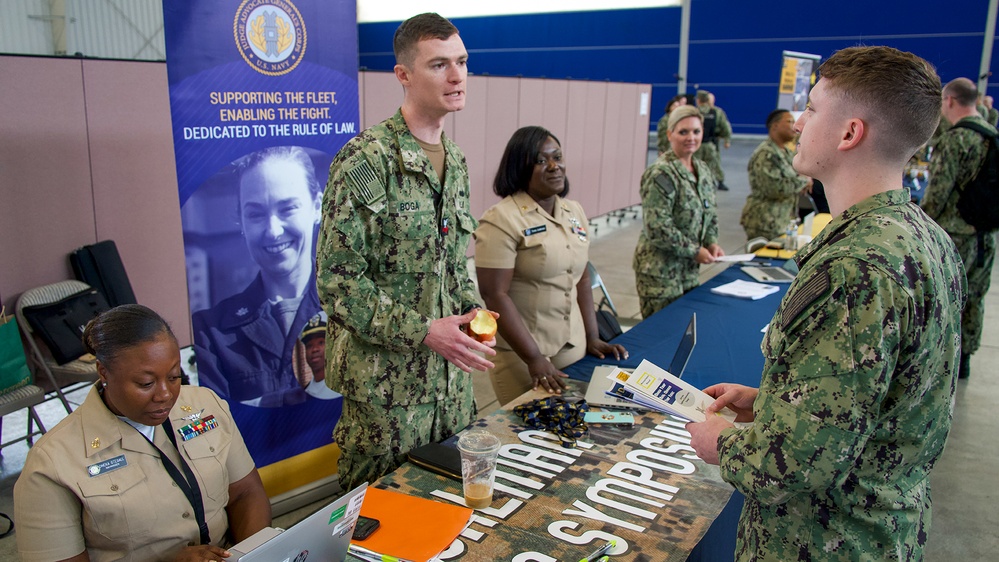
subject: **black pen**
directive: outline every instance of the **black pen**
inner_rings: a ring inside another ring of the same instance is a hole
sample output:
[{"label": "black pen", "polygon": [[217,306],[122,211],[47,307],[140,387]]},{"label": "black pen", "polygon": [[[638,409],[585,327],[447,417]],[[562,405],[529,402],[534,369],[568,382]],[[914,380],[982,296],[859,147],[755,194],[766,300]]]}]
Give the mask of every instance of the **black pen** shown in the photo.
[{"label": "black pen", "polygon": [[610,540],[588,556],[580,560],[579,562],[596,562],[596,559],[610,550],[616,546],[616,540]]}]

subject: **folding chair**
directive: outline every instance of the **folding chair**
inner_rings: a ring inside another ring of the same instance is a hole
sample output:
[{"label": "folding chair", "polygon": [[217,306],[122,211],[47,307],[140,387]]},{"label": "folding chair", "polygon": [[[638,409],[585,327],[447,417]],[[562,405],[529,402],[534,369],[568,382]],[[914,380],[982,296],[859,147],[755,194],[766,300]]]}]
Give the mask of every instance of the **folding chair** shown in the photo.
[{"label": "folding chair", "polygon": [[602,279],[591,262],[587,262],[587,268],[591,283],[591,289],[599,288],[603,295],[597,306],[598,310],[606,304],[614,315],[615,317],[618,315],[617,311],[603,282]]},{"label": "folding chair", "polygon": [[0,389],[0,429],[2,429],[2,416],[27,408],[28,412],[26,435],[0,443],[0,457],[2,457],[2,449],[8,446],[21,441],[27,441],[30,447],[33,443],[34,437],[45,434],[46,430],[34,407],[45,401],[45,395],[43,390],[37,386],[31,384],[13,389]]},{"label": "folding chair", "polygon": [[98,379],[96,363],[82,361],[77,359],[60,366],[43,342],[35,335],[31,326],[23,314],[23,307],[52,303],[79,292],[90,289],[89,285],[80,281],[68,280],[43,286],[25,291],[18,299],[16,305],[16,315],[18,323],[26,336],[29,346],[28,363],[38,381],[38,373],[42,373],[64,406],[68,413],[73,412],[65,393],[87,386]]}]

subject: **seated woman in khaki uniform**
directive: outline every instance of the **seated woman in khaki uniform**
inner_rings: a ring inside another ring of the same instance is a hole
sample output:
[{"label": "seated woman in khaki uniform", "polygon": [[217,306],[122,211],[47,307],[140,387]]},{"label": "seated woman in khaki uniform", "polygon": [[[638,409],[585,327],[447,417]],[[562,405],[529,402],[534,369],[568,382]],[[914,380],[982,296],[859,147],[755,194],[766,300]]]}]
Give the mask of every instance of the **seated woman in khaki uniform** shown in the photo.
[{"label": "seated woman in khaki uniform", "polygon": [[569,190],[560,142],[545,128],[533,126],[518,129],[507,144],[494,181],[494,193],[505,198],[485,212],[475,233],[475,264],[480,293],[489,309],[500,314],[494,368],[488,373],[500,404],[505,404],[532,388],[559,394],[566,386],[566,375],[559,370],[589,354],[602,358],[609,354],[617,359],[628,357],[624,346],[608,344],[599,338],[591,285],[586,265],[588,261],[588,222],[580,203],[563,198]]},{"label": "seated woman in khaki uniform", "polygon": [[83,335],[86,350],[97,357],[99,379],[82,404],[38,441],[30,451],[14,490],[17,547],[22,561],[167,561],[222,560],[230,554],[219,546],[224,540],[239,541],[271,524],[270,505],[259,476],[225,402],[209,389],[181,385],[180,355],[176,338],[163,318],[142,305],[122,305],[100,315],[88,324]]}]

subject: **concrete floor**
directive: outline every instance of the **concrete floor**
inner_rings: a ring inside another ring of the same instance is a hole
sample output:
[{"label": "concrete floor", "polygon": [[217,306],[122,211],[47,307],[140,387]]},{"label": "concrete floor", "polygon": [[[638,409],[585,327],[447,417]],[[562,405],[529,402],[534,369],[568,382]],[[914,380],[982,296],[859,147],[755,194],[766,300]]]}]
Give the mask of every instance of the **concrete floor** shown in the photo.
[{"label": "concrete floor", "polygon": [[[932,475],[933,517],[925,558],[926,562],[942,562],[992,559],[999,550],[999,446],[999,416],[994,415],[999,397],[999,267],[993,273],[993,287],[986,299],[986,321],[982,347],[973,358],[971,379],[959,382],[954,408],[954,421],[945,452]],[[626,329],[639,321],[640,317],[631,264],[632,253],[641,225],[639,208],[618,216],[593,218],[590,259],[602,277]],[[740,252],[746,238],[738,222],[742,206],[749,191],[745,164],[760,139],[735,139],[730,150],[723,150],[723,165],[730,192],[718,192],[720,243],[728,253]],[[22,467],[27,450],[26,444],[20,443],[3,449],[0,461],[0,512],[13,515],[12,487]],[[481,415],[485,415],[499,407],[486,375],[475,378],[475,392]],[[24,432],[25,414],[18,413],[3,417],[3,440]],[[66,413],[58,402],[49,402],[39,409],[46,427],[52,428]],[[275,525],[287,527],[322,506],[318,502],[276,518]],[[0,539],[0,561],[17,560],[14,535]],[[705,266],[702,270],[702,280],[718,272],[719,266]],[[74,394],[78,403],[86,395],[83,391]],[[656,155],[650,152],[650,162]]]}]

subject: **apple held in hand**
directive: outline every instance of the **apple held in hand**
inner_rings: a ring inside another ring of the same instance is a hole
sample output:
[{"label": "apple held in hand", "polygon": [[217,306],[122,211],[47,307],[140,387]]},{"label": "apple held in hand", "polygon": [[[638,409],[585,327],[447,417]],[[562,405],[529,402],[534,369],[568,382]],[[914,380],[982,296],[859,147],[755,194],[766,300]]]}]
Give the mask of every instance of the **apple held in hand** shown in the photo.
[{"label": "apple held in hand", "polygon": [[496,319],[490,311],[481,308],[468,326],[468,332],[470,336],[481,342],[485,342],[493,339],[497,332],[497,324]]}]

